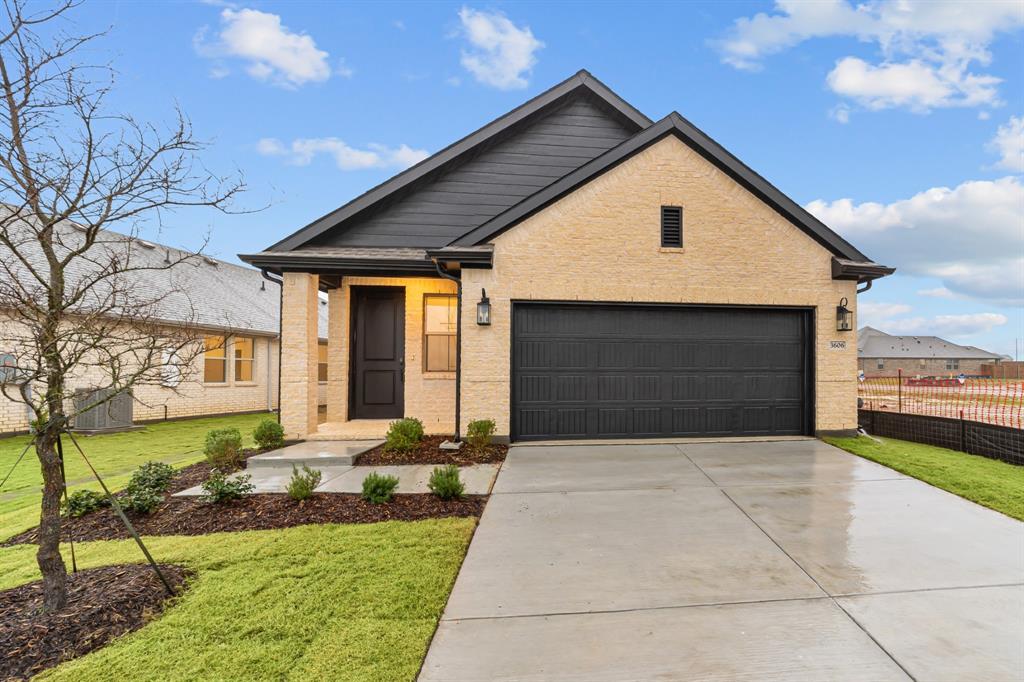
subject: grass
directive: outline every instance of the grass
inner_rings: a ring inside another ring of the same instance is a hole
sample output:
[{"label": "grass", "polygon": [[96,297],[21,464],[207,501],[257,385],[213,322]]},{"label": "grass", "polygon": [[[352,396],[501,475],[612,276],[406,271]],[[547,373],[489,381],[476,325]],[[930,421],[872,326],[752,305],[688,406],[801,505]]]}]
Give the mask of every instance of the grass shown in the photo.
[{"label": "grass", "polygon": [[996,460],[938,447],[880,437],[879,442],[867,437],[827,438],[827,442],[857,455],[876,462],[1019,520],[1024,520],[1024,468]]},{"label": "grass", "polygon": [[[153,423],[140,430],[91,436],[77,436],[78,440],[86,454],[112,489],[123,487],[134,469],[146,461],[159,460],[178,466],[184,466],[203,459],[202,449],[207,431],[216,428],[238,427],[241,431],[247,446],[252,444],[251,433],[256,424],[269,414],[264,413]],[[0,491],[0,541],[37,524],[41,494],[42,477],[35,451],[30,448]],[[65,438],[66,473],[70,490],[85,488],[100,490],[84,462]],[[30,440],[29,435],[0,438],[0,481],[7,475]]]},{"label": "grass", "polygon": [[[166,681],[205,679],[228,680],[276,679],[377,681],[412,680],[417,673],[471,537],[476,519],[444,519],[415,522],[388,522],[379,524],[306,526],[282,530],[219,534],[195,537],[152,537],[145,540],[158,561],[186,564],[199,572],[186,593],[175,605],[150,624],[85,657],[66,663],[35,679],[83,682],[98,679],[140,679]],[[140,561],[140,552],[129,540],[76,544],[80,567]],[[0,590],[37,579],[32,545],[0,549]]]}]

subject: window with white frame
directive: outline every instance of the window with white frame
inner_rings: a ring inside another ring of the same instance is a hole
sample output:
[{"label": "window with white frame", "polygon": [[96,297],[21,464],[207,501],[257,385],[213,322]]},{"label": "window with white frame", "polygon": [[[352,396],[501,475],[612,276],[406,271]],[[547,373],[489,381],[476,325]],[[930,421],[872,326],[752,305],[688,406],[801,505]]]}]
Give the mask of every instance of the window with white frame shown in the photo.
[{"label": "window with white frame", "polygon": [[448,372],[455,371],[456,359],[457,296],[448,294],[425,294],[424,299],[424,371],[429,372]]},{"label": "window with white frame", "polygon": [[234,337],[233,342],[234,370],[234,380],[241,382],[252,382],[254,378],[254,339],[251,337]]},{"label": "window with white frame", "polygon": [[326,382],[328,379],[328,347],[327,343],[321,342],[318,345],[318,382]]},{"label": "window with white frame", "polygon": [[226,370],[227,366],[226,345],[226,338],[222,336],[205,336],[204,341],[204,373],[203,377],[204,383],[226,383],[227,379]]},{"label": "window with white frame", "polygon": [[946,370],[959,370],[959,359],[946,359]]}]

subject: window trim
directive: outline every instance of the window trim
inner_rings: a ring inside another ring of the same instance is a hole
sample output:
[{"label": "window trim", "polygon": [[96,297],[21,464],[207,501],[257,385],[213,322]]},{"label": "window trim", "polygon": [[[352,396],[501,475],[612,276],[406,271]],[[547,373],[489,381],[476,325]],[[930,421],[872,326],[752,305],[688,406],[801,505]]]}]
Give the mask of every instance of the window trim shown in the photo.
[{"label": "window trim", "polygon": [[[329,379],[329,357],[327,354],[328,342],[318,342],[317,375],[318,383],[327,383]],[[320,349],[325,349],[325,357],[324,361],[320,362]]]},{"label": "window trim", "polygon": [[[235,383],[248,384],[252,384],[256,383],[256,341],[255,337],[249,336],[233,336],[231,340],[232,378]],[[237,356],[238,341],[242,339],[250,340],[251,356],[247,358],[241,358]],[[239,379],[239,363],[249,362],[250,379]]]},{"label": "window trim", "polygon": [[[208,334],[203,337],[204,350],[203,353],[203,384],[211,386],[223,386],[229,384],[228,367],[228,338],[224,335]],[[207,363],[212,361],[221,361],[224,378],[220,381],[207,380]],[[206,345],[208,339],[214,339],[217,338],[221,339],[221,345],[211,350],[222,350],[222,357],[208,357],[208,354],[211,349]]]},{"label": "window trim", "polygon": [[453,300],[456,306],[458,305],[457,298],[457,294],[453,293],[439,292],[429,292],[423,294],[422,315],[422,327],[421,331],[422,339],[422,365],[424,374],[435,376],[441,374],[450,374],[455,372],[455,359],[449,356],[450,367],[443,369],[430,369],[428,363],[428,338],[432,336],[456,337],[458,331],[454,330],[446,333],[427,333],[427,307],[429,298],[445,298],[449,300],[449,305]]}]

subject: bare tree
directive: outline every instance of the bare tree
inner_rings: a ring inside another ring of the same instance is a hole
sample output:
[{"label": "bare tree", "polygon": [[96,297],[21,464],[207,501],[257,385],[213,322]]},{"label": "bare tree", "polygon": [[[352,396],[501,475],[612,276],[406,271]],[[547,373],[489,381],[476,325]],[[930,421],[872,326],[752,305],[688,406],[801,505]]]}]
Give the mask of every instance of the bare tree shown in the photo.
[{"label": "bare tree", "polygon": [[34,417],[34,443],[44,478],[37,557],[44,583],[44,610],[55,611],[67,605],[66,570],[60,553],[62,474],[56,443],[75,415],[97,403],[76,405],[69,388],[70,378],[87,375],[90,386],[102,389],[100,403],[145,384],[175,385],[166,372],[188,367],[200,348],[194,328],[165,325],[167,307],[189,305],[183,289],[152,290],[138,283],[144,271],[177,269],[196,257],[196,252],[168,252],[164,262],[138,258],[140,230],[174,208],[200,206],[227,211],[230,200],[244,188],[239,176],[218,177],[205,170],[197,158],[205,145],[195,140],[188,119],[178,110],[173,124],[165,128],[139,122],[130,115],[109,112],[104,104],[115,77],[110,66],[83,63],[84,48],[103,34],[69,35],[67,16],[82,0],[62,0],[45,11],[22,0],[3,0],[4,16],[0,17],[0,203],[0,350],[15,354],[13,364],[0,373],[0,388],[8,398],[26,403]]}]

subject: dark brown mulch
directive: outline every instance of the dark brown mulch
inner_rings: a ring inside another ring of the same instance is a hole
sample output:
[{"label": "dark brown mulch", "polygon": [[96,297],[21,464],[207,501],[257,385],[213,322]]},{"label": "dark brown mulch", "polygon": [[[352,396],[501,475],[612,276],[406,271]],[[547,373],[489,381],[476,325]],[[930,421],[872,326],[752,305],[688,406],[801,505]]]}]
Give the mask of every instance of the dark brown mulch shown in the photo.
[{"label": "dark brown mulch", "polygon": [[[118,565],[84,570],[68,576],[68,607],[57,614],[41,614],[43,584],[39,581],[0,592],[0,680],[25,680],[60,663],[86,654],[105,645],[115,638],[140,628],[164,610],[168,596],[164,587],[149,565]],[[162,564],[160,569],[177,591],[193,573],[180,567]]]},{"label": "dark brown mulch", "polygon": [[[443,500],[431,494],[396,494],[389,503],[374,504],[364,501],[358,494],[320,493],[301,503],[281,494],[256,494],[226,504],[212,504],[193,497],[181,498],[167,497],[162,505],[150,515],[127,514],[140,535],[199,535],[217,532],[276,529],[311,524],[338,523],[370,523],[391,520],[411,521],[434,518],[479,516],[486,501],[486,496],[468,496],[460,500]],[[121,521],[111,509],[102,509],[77,518],[65,518],[62,522],[62,535],[65,540],[85,541],[130,538]],[[7,539],[3,546],[37,542],[37,528]]]},{"label": "dark brown mulch", "polygon": [[381,445],[359,456],[356,463],[360,465],[442,464],[453,464],[462,466],[480,463],[499,463],[504,461],[509,447],[502,444],[492,444],[481,450],[476,450],[466,443],[457,451],[439,449],[440,444],[446,440],[450,440],[451,436],[425,436],[416,449],[410,452],[391,452],[386,450],[386,445]]}]

